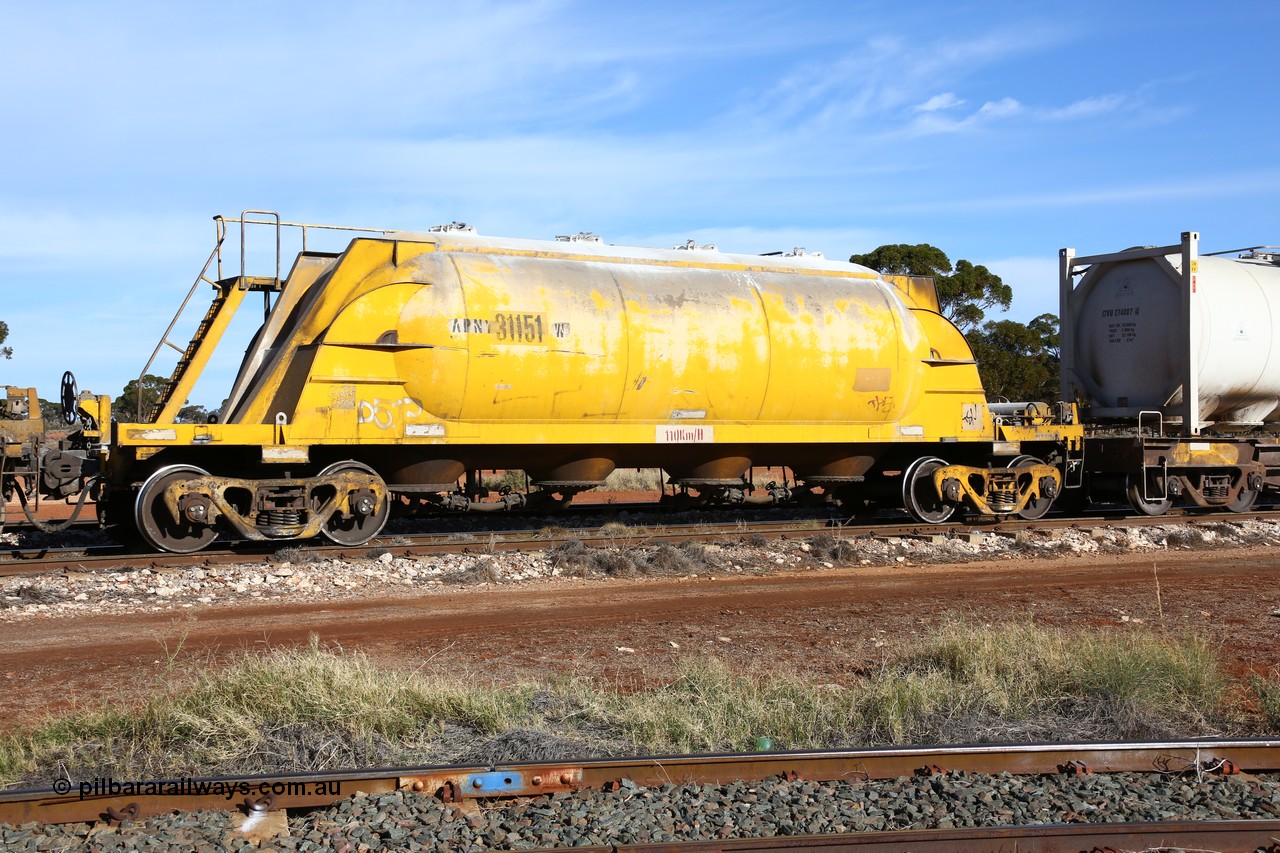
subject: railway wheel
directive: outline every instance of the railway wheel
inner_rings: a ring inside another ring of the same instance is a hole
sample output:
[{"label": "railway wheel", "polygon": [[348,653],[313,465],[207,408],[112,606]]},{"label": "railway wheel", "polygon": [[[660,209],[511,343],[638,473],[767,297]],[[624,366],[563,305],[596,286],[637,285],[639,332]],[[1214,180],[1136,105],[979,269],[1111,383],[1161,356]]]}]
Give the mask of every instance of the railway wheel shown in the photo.
[{"label": "railway wheel", "polygon": [[[1042,496],[1030,500],[1024,508],[1017,513],[1021,519],[1032,521],[1042,518],[1049,510],[1054,502],[1054,498]],[[1044,464],[1039,458],[1028,455],[1020,455],[1008,463],[1007,468],[1015,468],[1024,464]]]},{"label": "railway wheel", "polygon": [[176,521],[166,505],[163,496],[165,489],[172,484],[208,476],[208,472],[194,466],[182,465],[170,465],[159,469],[148,478],[139,491],[134,506],[134,520],[139,534],[148,545],[155,549],[175,553],[193,553],[209,545],[217,537],[217,532],[211,525],[200,523],[184,516]]},{"label": "railway wheel", "polygon": [[932,473],[948,464],[938,457],[922,457],[911,464],[903,475],[903,506],[912,517],[921,522],[935,524],[946,522],[956,511],[957,507],[944,501],[937,494],[932,481]]},{"label": "railway wheel", "polygon": [[[1227,509],[1232,512],[1240,513],[1248,511],[1257,500],[1261,492],[1262,481],[1260,475],[1249,475],[1250,478],[1256,478],[1256,483],[1250,482],[1249,478],[1241,488],[1236,498],[1226,504]],[[1256,488],[1251,487],[1256,485]]]},{"label": "railway wheel", "polygon": [[[349,499],[351,513],[344,513],[339,509],[334,511],[322,529],[323,536],[336,544],[346,546],[355,546],[364,544],[380,533],[390,513],[391,502],[385,495],[379,504],[373,493],[362,494],[356,491]],[[368,466],[354,461],[346,461],[332,464],[320,472],[319,477],[352,472],[374,476],[381,481],[376,472]]]},{"label": "railway wheel", "polygon": [[1153,517],[1163,515],[1172,506],[1172,500],[1167,496],[1162,499],[1148,499],[1145,495],[1146,489],[1143,475],[1134,475],[1130,474],[1125,477],[1125,492],[1130,504],[1134,510],[1144,515]]}]

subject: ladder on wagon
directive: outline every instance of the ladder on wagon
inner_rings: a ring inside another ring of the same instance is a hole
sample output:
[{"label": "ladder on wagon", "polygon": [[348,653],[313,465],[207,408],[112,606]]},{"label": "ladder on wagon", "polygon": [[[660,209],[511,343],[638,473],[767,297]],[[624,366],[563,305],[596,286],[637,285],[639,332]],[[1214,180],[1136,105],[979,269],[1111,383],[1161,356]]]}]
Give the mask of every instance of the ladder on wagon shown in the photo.
[{"label": "ladder on wagon", "polygon": [[[387,234],[392,232],[385,229],[284,222],[275,211],[249,209],[242,212],[239,218],[231,219],[215,215],[216,239],[214,248],[139,375],[136,386],[137,404],[135,413],[138,423],[173,422],[178,415],[221,338],[249,292],[263,292],[264,323],[271,310],[271,293],[280,293],[286,282],[281,279],[281,234],[284,227],[300,228],[302,252],[307,252],[307,229],[319,229]],[[275,276],[246,276],[246,225],[265,225],[273,227],[275,234]],[[202,281],[212,286],[216,294],[185,348],[170,338]],[[152,404],[143,399],[144,380],[161,351],[166,346],[179,353],[179,361]],[[238,276],[224,278],[222,248],[227,236],[227,223],[240,224],[240,271]],[[211,266],[215,271],[215,278],[209,278]],[[270,218],[251,219],[251,215]]]},{"label": "ladder on wagon", "polygon": [[[176,417],[245,296],[249,291],[262,291],[264,296],[264,320],[270,309],[270,294],[281,290],[281,224],[278,212],[263,210],[245,210],[240,217],[240,275],[223,279],[222,247],[227,235],[225,217],[215,216],[216,239],[214,248],[139,375],[136,386],[138,423],[170,422]],[[245,276],[246,247],[245,228],[250,214],[272,217],[273,222],[256,221],[275,225],[276,244],[274,277]],[[169,338],[185,312],[201,282],[213,285],[215,296],[185,349]],[[144,380],[165,345],[181,354],[173,372],[150,407],[144,412]],[[216,280],[209,277],[210,267],[216,265]]]}]

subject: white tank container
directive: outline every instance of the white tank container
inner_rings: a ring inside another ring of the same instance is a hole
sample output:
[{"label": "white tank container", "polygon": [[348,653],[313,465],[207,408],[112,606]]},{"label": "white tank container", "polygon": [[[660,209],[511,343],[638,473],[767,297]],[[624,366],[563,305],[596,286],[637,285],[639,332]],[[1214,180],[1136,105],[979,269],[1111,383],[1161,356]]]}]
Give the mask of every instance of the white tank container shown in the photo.
[{"label": "white tank container", "polygon": [[1183,405],[1183,375],[1189,354],[1198,380],[1199,417],[1202,425],[1237,430],[1280,420],[1280,258],[1256,252],[1252,257],[1236,258],[1200,256],[1197,260],[1189,340],[1182,320],[1189,278],[1183,275],[1183,257],[1176,253],[1156,257],[1095,263],[1070,294],[1068,310],[1064,311],[1064,334],[1073,336],[1068,346],[1072,352],[1074,385],[1097,414],[1136,414],[1136,410],[1158,410],[1176,418]]}]

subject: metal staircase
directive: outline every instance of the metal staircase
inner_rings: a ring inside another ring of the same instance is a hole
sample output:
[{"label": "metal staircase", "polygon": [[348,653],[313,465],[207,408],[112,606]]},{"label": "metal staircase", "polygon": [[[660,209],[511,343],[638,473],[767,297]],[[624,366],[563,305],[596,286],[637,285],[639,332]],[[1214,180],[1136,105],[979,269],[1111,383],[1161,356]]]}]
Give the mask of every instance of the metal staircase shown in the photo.
[{"label": "metal staircase", "polygon": [[[137,382],[138,403],[136,412],[139,423],[171,422],[185,403],[192,386],[248,291],[261,291],[264,295],[264,319],[270,310],[270,294],[281,289],[280,269],[281,261],[281,222],[277,212],[261,210],[245,210],[239,219],[241,265],[239,277],[222,278],[222,247],[227,235],[225,218],[215,215],[216,235],[215,245],[201,270],[139,375]],[[249,222],[274,225],[276,234],[276,277],[245,276],[245,225]],[[186,347],[181,347],[169,338],[185,311],[202,281],[215,289],[214,298]],[[180,353],[179,361],[157,398],[144,412],[142,395],[143,379],[165,345]],[[247,219],[250,214],[270,216],[275,222],[269,223]],[[210,266],[216,267],[217,280],[209,278]]]},{"label": "metal staircase", "polygon": [[182,353],[173,373],[161,391],[158,399],[146,414],[148,422],[154,422],[174,397],[174,392],[180,384],[211,327],[216,323],[229,298],[229,291],[218,283],[209,281],[216,289],[215,295],[205,316],[195,331],[185,350],[181,350],[166,336],[162,338],[161,345],[167,345]]},{"label": "metal staircase", "polygon": [[[215,215],[216,239],[214,247],[179,308],[138,376],[137,423],[172,423],[183,406],[227,327],[249,292],[263,292],[263,321],[271,312],[271,294],[281,292],[286,282],[281,279],[281,234],[284,227],[300,229],[302,252],[307,253],[307,233],[309,229],[388,234],[390,229],[282,222],[277,212],[264,210],[244,210],[237,220]],[[275,232],[275,277],[246,275],[246,228],[248,224],[272,226]],[[174,342],[170,337],[202,282],[213,287],[216,294],[185,348]],[[141,393],[143,380],[165,346],[181,354],[177,364],[154,402],[144,401]],[[229,222],[240,224],[240,270],[237,276],[224,278],[222,250]],[[251,219],[250,214],[268,218]],[[209,277],[212,268],[215,278]]]}]

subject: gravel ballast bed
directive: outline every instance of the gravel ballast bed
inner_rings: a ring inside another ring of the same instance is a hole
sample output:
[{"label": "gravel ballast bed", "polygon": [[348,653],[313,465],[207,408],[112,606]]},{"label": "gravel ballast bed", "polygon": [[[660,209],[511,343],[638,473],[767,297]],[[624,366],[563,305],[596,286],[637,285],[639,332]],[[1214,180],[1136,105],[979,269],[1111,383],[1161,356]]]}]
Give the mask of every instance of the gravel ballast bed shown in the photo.
[{"label": "gravel ballast bed", "polygon": [[461,585],[518,584],[568,578],[582,579],[663,575],[704,576],[832,569],[837,566],[867,566],[953,564],[984,560],[1027,559],[1075,555],[1139,553],[1280,544],[1280,521],[1220,520],[1126,528],[1057,529],[1026,532],[1013,536],[974,532],[948,537],[882,537],[840,538],[821,530],[806,538],[684,546],[654,545],[604,548],[564,547],[520,553],[443,555],[435,557],[398,557],[373,549],[367,559],[310,559],[304,551],[294,563],[277,556],[252,563],[181,569],[127,569],[14,578],[0,582],[0,622],[110,614],[121,615],[169,612],[261,602],[350,600],[371,595],[406,596],[449,593]]},{"label": "gravel ballast bed", "polygon": [[[879,831],[1052,824],[1267,819],[1280,819],[1280,780],[1270,776],[1252,778],[1157,774],[1111,774],[1039,777],[955,773],[888,780],[819,783],[776,779],[720,785],[635,786],[626,781],[617,792],[590,791],[466,807],[446,805],[429,796],[404,792],[371,796],[360,794],[337,805],[289,819],[289,834],[263,845],[280,851],[409,849],[470,851],[540,847],[647,843]],[[0,828],[0,844],[7,850],[73,849],[77,845],[98,850],[258,849],[246,842],[223,845],[234,817],[221,811],[159,816],[92,834],[84,825],[42,827],[33,824]]]}]

